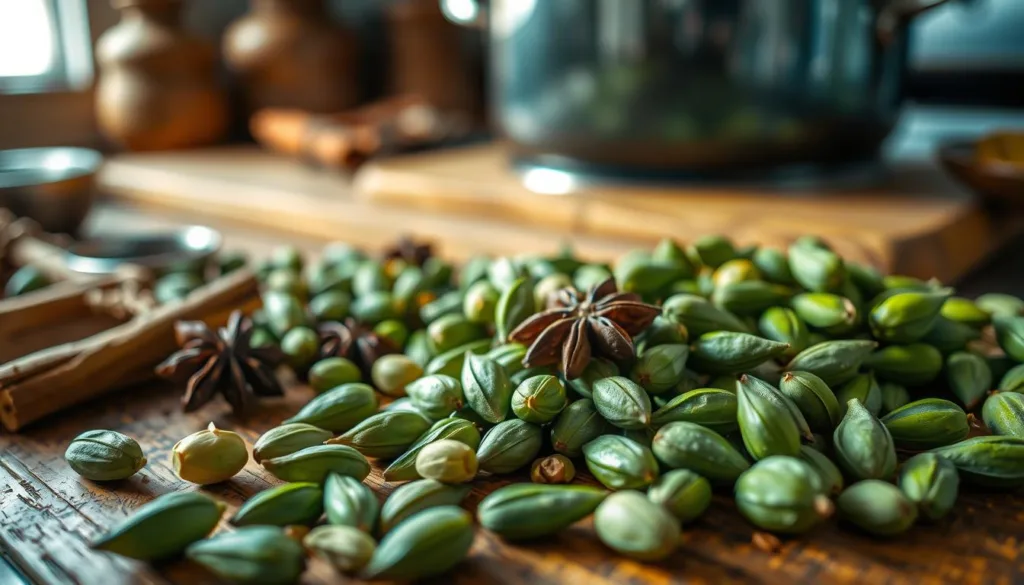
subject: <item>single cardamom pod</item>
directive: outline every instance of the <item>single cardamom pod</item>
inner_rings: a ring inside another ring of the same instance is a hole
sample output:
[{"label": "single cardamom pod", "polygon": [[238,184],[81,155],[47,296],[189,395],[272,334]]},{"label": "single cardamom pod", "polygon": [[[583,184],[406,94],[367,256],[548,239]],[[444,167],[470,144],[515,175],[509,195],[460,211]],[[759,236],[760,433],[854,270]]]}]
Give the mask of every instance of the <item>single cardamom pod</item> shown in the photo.
[{"label": "single cardamom pod", "polygon": [[527,318],[536,312],[538,308],[535,301],[533,282],[528,278],[519,278],[502,291],[496,306],[495,315],[496,336],[500,343],[506,342],[510,333]]},{"label": "single cardamom pod", "polygon": [[936,347],[942,354],[948,354],[964,350],[970,342],[981,338],[981,329],[948,319],[940,315],[933,326],[925,336],[921,338],[921,342]]},{"label": "single cardamom pod", "polygon": [[839,495],[836,503],[841,517],[868,533],[878,536],[892,536],[906,531],[912,526],[918,515],[917,506],[897,487],[887,482],[875,479],[867,479],[852,485]]},{"label": "single cardamom pod", "polygon": [[905,496],[916,505],[920,514],[932,520],[939,520],[951,511],[956,501],[959,487],[959,475],[954,465],[947,460],[933,453],[920,453],[907,460],[901,467],[898,484]]},{"label": "single cardamom pod", "polygon": [[504,368],[495,361],[482,356],[467,354],[463,367],[461,381],[467,405],[480,415],[486,421],[492,423],[499,423],[506,419],[510,410],[512,393],[514,389]]},{"label": "single cardamom pod", "polygon": [[996,316],[993,321],[996,338],[1000,346],[1006,354],[1018,362],[1024,362],[1024,317],[1016,316]]},{"label": "single cardamom pod", "polygon": [[373,414],[342,435],[328,440],[327,444],[348,445],[367,457],[382,458],[390,458],[403,454],[424,433],[432,426],[432,422],[418,412],[399,410],[387,410]]},{"label": "single cardamom pod", "polygon": [[686,251],[688,255],[694,263],[706,266],[712,269],[717,268],[726,262],[737,257],[737,252],[732,242],[724,236],[716,235],[708,235],[697,238]]},{"label": "single cardamom pod", "polygon": [[750,280],[731,283],[716,287],[711,297],[713,304],[735,315],[747,317],[756,317],[770,307],[786,304],[792,294],[792,290],[788,287],[759,280]]},{"label": "single cardamom pod", "polygon": [[599,380],[593,384],[593,403],[597,410],[605,420],[617,427],[627,429],[634,429],[646,427],[651,423],[652,411],[650,399],[645,390],[634,382],[625,377],[618,376]]},{"label": "single cardamom pod", "polygon": [[1004,391],[1024,392],[1024,364],[1020,364],[1012,367],[1003,374],[998,385],[998,389]]},{"label": "single cardamom pod", "polygon": [[700,336],[707,333],[718,331],[749,332],[748,328],[738,317],[727,311],[716,306],[706,299],[698,295],[682,293],[671,296],[663,304],[663,316],[671,321],[685,326],[691,336]]},{"label": "single cardamom pod", "polygon": [[684,379],[686,362],[689,352],[688,346],[681,344],[665,344],[651,347],[644,352],[637,361],[631,372],[631,379],[649,393],[654,394],[661,394],[675,387]]},{"label": "single cardamom pod", "polygon": [[619,376],[619,368],[612,362],[603,358],[592,358],[579,378],[566,381],[567,385],[583,398],[592,398],[593,390],[593,384],[601,379]]},{"label": "single cardamom pod", "polygon": [[779,388],[780,392],[792,401],[801,412],[812,431],[824,433],[831,433],[842,418],[842,409],[836,395],[821,378],[809,372],[795,371],[785,372],[780,381]]},{"label": "single cardamom pod", "polygon": [[229,521],[236,526],[265,525],[281,526],[294,525],[310,525],[316,523],[323,511],[323,491],[318,484],[301,482],[281,485],[259,492],[243,504]]},{"label": "single cardamom pod", "polygon": [[220,533],[212,538],[195,543],[188,547],[186,555],[190,560],[202,566],[220,579],[242,585],[290,585],[297,582],[305,569],[305,551],[299,542],[289,537],[280,528],[265,526],[251,526],[228,532]]},{"label": "single cardamom pod", "polygon": [[301,326],[290,329],[280,341],[280,349],[285,359],[285,363],[298,372],[306,372],[318,356],[320,342],[317,332],[309,327]]},{"label": "single cardamom pod", "polygon": [[738,508],[745,518],[759,528],[773,532],[787,534],[798,534],[806,532],[831,515],[834,507],[818,472],[802,460],[786,456],[771,456],[757,462],[737,479],[735,489],[735,500]]},{"label": "single cardamom pod", "polygon": [[723,374],[746,371],[754,368],[768,360],[781,356],[788,348],[788,344],[771,341],[751,334],[726,331],[717,331],[701,335],[691,348],[690,365],[697,371],[714,374]]},{"label": "single cardamom pod", "polygon": [[392,287],[392,280],[383,264],[374,260],[365,260],[360,263],[353,276],[352,285],[353,293],[357,296],[362,296],[381,291],[389,291]]},{"label": "single cardamom pod", "polygon": [[480,324],[494,324],[496,309],[501,293],[495,286],[488,281],[479,281],[469,286],[463,299],[463,312],[470,322]]},{"label": "single cardamom pod", "polygon": [[823,487],[826,494],[833,495],[839,494],[844,489],[844,480],[841,472],[837,466],[824,454],[820,451],[808,445],[803,445],[800,450],[799,458],[817,472],[821,478]]},{"label": "single cardamom pod", "polygon": [[607,495],[606,491],[595,487],[524,484],[508,485],[496,490],[483,499],[477,509],[477,517],[482,526],[509,540],[525,540],[555,534],[592,513]]},{"label": "single cardamom pod", "polygon": [[935,449],[930,451],[947,459],[954,464],[965,482],[983,487],[1006,488],[1013,488],[1024,485],[1024,439],[1007,436],[991,435],[973,437],[957,443]]},{"label": "single cardamom pod", "polygon": [[306,423],[336,433],[343,433],[376,412],[378,408],[377,394],[370,385],[359,383],[353,383],[340,386],[317,396],[310,401],[295,415],[284,421],[284,423]]},{"label": "single cardamom pod", "polygon": [[473,341],[481,339],[485,336],[485,330],[478,324],[472,323],[463,314],[449,314],[441,317],[431,323],[427,327],[427,336],[435,353],[440,354],[462,346]]},{"label": "single cardamom pod", "polygon": [[655,561],[665,558],[675,550],[681,534],[679,521],[666,508],[649,500],[641,492],[626,490],[608,495],[596,509],[594,516],[594,528],[600,540],[606,545],[625,556],[644,561]]},{"label": "single cardamom pod", "polygon": [[349,360],[341,357],[329,357],[313,364],[308,373],[309,385],[319,394],[347,383],[356,383],[361,381],[362,376],[357,366]]},{"label": "single cardamom pod", "polygon": [[985,401],[982,410],[982,417],[985,424],[993,434],[1020,438],[1024,438],[1024,394],[1016,392],[993,391]]},{"label": "single cardamom pod", "polygon": [[265,460],[261,463],[265,469],[280,480],[290,482],[309,482],[323,484],[329,473],[334,472],[362,480],[369,474],[370,466],[365,457],[353,448],[345,445],[321,445],[307,448],[289,455]]},{"label": "single cardamom pod", "polygon": [[462,312],[463,296],[463,291],[457,290],[453,290],[439,296],[421,307],[419,313],[420,318],[423,323],[428,325],[434,321],[448,314],[458,314]]},{"label": "single cardamom pod", "polygon": [[323,507],[326,514],[327,521],[331,524],[351,527],[367,533],[372,533],[376,525],[380,507],[379,501],[373,491],[360,481],[354,478],[333,473],[329,473],[323,489]]},{"label": "single cardamom pod", "polygon": [[737,413],[741,436],[748,452],[756,459],[762,459],[772,455],[787,455],[793,457],[799,454],[802,437],[811,441],[812,434],[803,416],[795,404],[773,386],[755,377],[744,375],[739,379]]},{"label": "single cardamom pod", "polygon": [[367,565],[376,550],[376,543],[373,538],[366,533],[349,526],[341,525],[317,526],[302,539],[303,546],[315,556],[327,562],[337,570],[345,574],[351,574],[357,572]]},{"label": "single cardamom pod", "polygon": [[710,505],[712,494],[710,483],[704,478],[692,471],[684,469],[676,469],[661,475],[648,491],[648,499],[654,503],[662,506],[669,510],[679,521],[685,523],[694,520],[703,514]]},{"label": "single cardamom pod", "polygon": [[476,454],[472,448],[458,441],[449,439],[438,441],[428,444],[418,453],[415,466],[418,474],[427,479],[433,479],[448,484],[466,483],[475,478],[478,466]]},{"label": "single cardamom pod", "polygon": [[664,237],[655,247],[651,255],[652,259],[659,262],[670,263],[675,265],[687,275],[680,278],[691,278],[695,274],[697,269],[693,262],[679,244],[672,240]]},{"label": "single cardamom pod", "polygon": [[371,379],[375,387],[383,394],[394,397],[400,397],[405,395],[407,385],[420,378],[423,374],[423,368],[409,357],[402,354],[391,354],[382,356],[373,363],[371,373]]},{"label": "single cardamom pod", "polygon": [[420,411],[433,420],[439,420],[462,408],[464,404],[464,397],[461,383],[453,377],[441,374],[437,374],[423,377],[406,386],[406,392],[411,401]]},{"label": "single cardamom pod", "polygon": [[485,354],[485,356],[499,363],[510,377],[514,374],[526,368],[522,363],[528,350],[527,346],[519,343],[506,343],[495,347]]},{"label": "single cardamom pod", "polygon": [[426,509],[441,506],[458,506],[471,490],[470,485],[449,485],[430,479],[421,479],[402,485],[395,489],[381,507],[379,533],[385,534],[408,517]]},{"label": "single cardamom pod", "polygon": [[660,427],[671,422],[684,421],[696,423],[723,434],[738,430],[737,415],[737,397],[735,393],[715,388],[698,388],[675,397],[652,414],[652,426]]},{"label": "single cardamom pod", "polygon": [[848,404],[847,412],[834,433],[833,440],[836,461],[847,476],[856,480],[871,479],[890,479],[895,471],[897,462],[893,439],[885,425],[876,418],[856,399],[852,399]]},{"label": "single cardamom pod", "polygon": [[542,375],[528,378],[518,385],[511,398],[511,407],[515,415],[524,421],[540,424],[548,423],[556,417],[566,406],[566,393],[563,384],[555,375]]},{"label": "single cardamom pod", "polygon": [[426,370],[430,362],[435,356],[433,349],[430,345],[424,329],[411,332],[405,344],[404,350],[405,354],[415,361],[419,365]]},{"label": "single cardamom pod", "polygon": [[405,266],[397,275],[391,289],[397,315],[403,316],[412,316],[420,307],[417,301],[420,295],[430,289],[427,285],[423,269],[417,266]]},{"label": "single cardamom pod", "polygon": [[544,484],[567,484],[572,482],[575,477],[575,467],[571,460],[563,455],[555,454],[549,456],[537,459],[531,464],[531,481],[535,483]]},{"label": "single cardamom pod", "polygon": [[660,314],[644,331],[634,338],[638,355],[644,355],[647,350],[663,345],[682,345],[688,353],[688,341],[689,335],[685,326],[668,319]]},{"label": "single cardamom pod", "polygon": [[791,299],[790,303],[797,316],[810,327],[826,334],[836,336],[849,334],[856,329],[860,322],[860,316],[853,302],[847,298],[833,293],[814,292],[797,295]]},{"label": "single cardamom pod", "polygon": [[294,295],[275,291],[268,291],[262,294],[263,313],[266,317],[267,323],[271,331],[278,339],[283,338],[285,334],[293,328],[305,325],[307,321],[306,312],[301,302]]},{"label": "single cardamom pod", "polygon": [[644,488],[652,484],[658,477],[658,464],[651,450],[642,444],[622,436],[604,435],[584,445],[583,450],[587,466],[596,479],[610,489],[616,490]]},{"label": "single cardamom pod", "polygon": [[765,279],[771,282],[788,285],[796,283],[791,271],[788,258],[786,253],[776,248],[759,248],[752,257],[752,261]]},{"label": "single cardamom pod", "polygon": [[961,297],[948,297],[939,312],[942,316],[953,321],[977,328],[983,327],[987,325],[991,322],[991,317],[990,313],[982,309],[973,301],[969,299]]},{"label": "single cardamom pod", "polygon": [[436,422],[422,435],[410,446],[408,450],[396,459],[385,469],[383,474],[386,481],[392,482],[413,480],[420,477],[415,468],[415,461],[420,451],[428,444],[441,440],[450,439],[459,441],[475,449],[479,446],[481,439],[480,432],[472,422],[461,418],[447,418]]},{"label": "single cardamom pod", "polygon": [[1015,316],[1024,314],[1024,300],[1012,295],[999,293],[986,293],[974,300],[978,308],[994,317],[1001,316]]},{"label": "single cardamom pod", "polygon": [[772,307],[763,312],[758,322],[758,331],[762,337],[776,342],[789,344],[789,347],[780,357],[790,360],[809,345],[809,331],[807,326],[793,310],[785,307]]},{"label": "single cardamom pod", "polygon": [[487,268],[487,278],[500,290],[504,290],[511,286],[517,280],[528,276],[529,272],[525,262],[521,258],[500,257],[490,262]]},{"label": "single cardamom pod", "polygon": [[967,352],[957,352],[948,356],[945,363],[946,379],[950,390],[968,410],[972,410],[979,404],[991,388],[993,378],[990,367],[984,358],[975,354]]},{"label": "single cardamom pod", "polygon": [[846,271],[842,258],[826,247],[819,243],[809,243],[803,240],[798,240],[788,247],[789,265],[795,280],[806,289],[817,292],[825,292],[838,290],[842,285],[846,276]]},{"label": "single cardamom pod", "polygon": [[874,297],[885,290],[885,287],[882,275],[873,267],[862,264],[847,261],[846,266],[848,278],[855,285],[862,295],[868,298]]},{"label": "single cardamom pod", "polygon": [[869,323],[873,334],[876,339],[893,343],[910,343],[920,340],[933,328],[949,295],[947,290],[937,292],[907,291],[890,295],[876,304],[869,315]]},{"label": "single cardamom pod", "polygon": [[108,481],[126,479],[133,475],[146,465],[147,461],[139,444],[133,439],[116,431],[102,430],[94,430],[84,432],[71,441],[65,453],[65,459],[71,468],[81,476],[94,481]]},{"label": "single cardamom pod", "polygon": [[845,415],[846,407],[850,400],[855,398],[859,400],[872,415],[878,416],[882,408],[882,395],[881,388],[872,373],[859,374],[839,387],[835,394],[841,410],[841,415]]},{"label": "single cardamom pod", "polygon": [[191,434],[180,441],[173,447],[171,455],[172,466],[176,475],[183,480],[200,485],[206,485],[227,481],[241,471],[248,461],[249,455],[244,440],[236,433],[218,428],[211,422],[208,429]]},{"label": "single cardamom pod", "polygon": [[926,385],[937,377],[942,370],[943,362],[941,353],[935,347],[922,343],[915,343],[907,345],[891,345],[875,351],[863,364],[870,369],[881,379],[902,384],[909,387]]},{"label": "single cardamom pod", "polygon": [[762,276],[757,268],[751,260],[740,258],[735,258],[724,263],[715,270],[712,275],[712,279],[716,288],[719,288],[736,282],[753,281],[761,280]]},{"label": "single cardamom pod", "polygon": [[473,520],[469,513],[455,506],[439,506],[422,511],[408,518],[389,531],[380,542],[370,562],[362,572],[362,577],[371,580],[385,579],[390,580],[416,580],[444,573],[462,561],[468,553],[474,539]]},{"label": "single cardamom pod", "polygon": [[889,382],[884,382],[880,386],[882,397],[882,406],[881,413],[888,413],[911,402],[910,394],[904,386]]},{"label": "single cardamom pod", "polygon": [[543,443],[543,434],[540,426],[517,419],[511,419],[497,424],[484,435],[477,450],[478,469],[495,474],[503,474],[510,473],[528,465],[535,459]]},{"label": "single cardamom pod", "polygon": [[491,339],[480,339],[440,354],[431,359],[425,369],[425,375],[443,374],[459,379],[464,368],[466,354],[486,354],[491,348]]},{"label": "single cardamom pod", "polygon": [[109,552],[139,560],[150,561],[166,559],[180,554],[191,544],[206,537],[216,526],[225,508],[223,504],[203,494],[195,492],[173,492],[158,497],[140,507],[119,525],[91,544],[91,548]]},{"label": "single cardamom pod", "polygon": [[857,373],[862,364],[872,353],[878,344],[874,341],[854,339],[856,340],[835,340],[812,344],[792,359],[785,369],[787,371],[804,371],[815,375],[822,379],[830,388],[835,387],[853,378]]},{"label": "single cardamom pod", "polygon": [[726,439],[714,431],[694,423],[686,422],[672,422],[659,429],[652,442],[652,450],[658,461],[672,469],[688,469],[697,473],[718,485],[731,485],[741,473],[750,467],[748,460]]},{"label": "single cardamom pod", "polygon": [[901,449],[920,451],[952,444],[961,441],[968,436],[970,429],[966,413],[958,406],[951,401],[935,398],[927,398],[907,404],[885,415],[881,420],[889,432],[895,445]]},{"label": "single cardamom pod", "polygon": [[592,400],[582,399],[570,403],[557,418],[551,430],[550,436],[553,449],[557,452],[570,457],[577,457],[581,455],[583,445],[608,431],[610,426],[597,410]]},{"label": "single cardamom pod", "polygon": [[679,264],[653,260],[646,251],[634,250],[621,256],[615,267],[613,274],[620,290],[646,296],[655,294],[664,289],[674,282],[684,278],[688,275],[687,270]]}]

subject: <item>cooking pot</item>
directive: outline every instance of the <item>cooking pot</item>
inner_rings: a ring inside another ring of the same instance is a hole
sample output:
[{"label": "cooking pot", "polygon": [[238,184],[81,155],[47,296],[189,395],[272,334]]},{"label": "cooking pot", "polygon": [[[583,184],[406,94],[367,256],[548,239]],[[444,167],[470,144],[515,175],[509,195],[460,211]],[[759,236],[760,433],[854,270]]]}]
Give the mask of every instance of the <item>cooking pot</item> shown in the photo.
[{"label": "cooking pot", "polygon": [[446,17],[460,23],[488,29],[492,115],[498,131],[511,143],[514,157],[548,164],[658,173],[664,172],[709,173],[790,165],[848,163],[873,159],[895,123],[902,98],[907,56],[907,25],[914,16],[946,0],[490,0],[441,0]]}]

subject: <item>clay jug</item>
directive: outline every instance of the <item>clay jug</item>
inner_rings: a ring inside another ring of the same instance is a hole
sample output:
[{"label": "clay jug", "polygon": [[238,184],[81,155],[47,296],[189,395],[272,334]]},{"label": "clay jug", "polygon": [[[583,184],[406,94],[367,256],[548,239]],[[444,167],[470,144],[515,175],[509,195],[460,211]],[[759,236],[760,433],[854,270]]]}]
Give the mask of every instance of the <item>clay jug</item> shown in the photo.
[{"label": "clay jug", "polygon": [[331,21],[323,0],[252,0],[250,12],[233,23],[226,32],[223,49],[226,63],[239,80],[250,111],[268,107],[296,108],[319,113],[332,113],[352,107],[359,100],[354,40],[345,30]]},{"label": "clay jug", "polygon": [[183,148],[214,143],[224,136],[228,121],[226,96],[216,79],[216,47],[186,33],[181,26],[181,0],[113,0],[112,5],[123,12],[120,22],[102,35],[97,42],[96,54],[99,70],[96,94],[96,112],[99,129],[111,141],[129,150],[157,150]]}]

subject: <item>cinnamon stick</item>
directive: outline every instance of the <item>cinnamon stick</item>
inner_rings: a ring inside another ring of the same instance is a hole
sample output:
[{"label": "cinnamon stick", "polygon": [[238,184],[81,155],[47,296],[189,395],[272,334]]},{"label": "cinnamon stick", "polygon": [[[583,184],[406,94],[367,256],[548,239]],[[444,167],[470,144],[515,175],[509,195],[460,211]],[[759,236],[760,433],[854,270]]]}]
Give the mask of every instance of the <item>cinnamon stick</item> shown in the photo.
[{"label": "cinnamon stick", "polygon": [[0,301],[0,338],[11,338],[25,330],[72,319],[92,312],[87,299],[97,289],[105,289],[118,284],[117,278],[109,277],[94,277],[90,280],[72,281],[60,281],[30,294]]},{"label": "cinnamon stick", "polygon": [[65,408],[152,376],[152,368],[176,349],[173,324],[179,320],[202,320],[213,326],[221,326],[227,322],[228,315],[235,309],[250,310],[259,306],[258,284],[253,271],[239,270],[198,289],[183,300],[158,307],[137,317],[129,322],[86,339],[49,348],[0,366],[0,421],[9,431],[15,431],[34,421]]}]

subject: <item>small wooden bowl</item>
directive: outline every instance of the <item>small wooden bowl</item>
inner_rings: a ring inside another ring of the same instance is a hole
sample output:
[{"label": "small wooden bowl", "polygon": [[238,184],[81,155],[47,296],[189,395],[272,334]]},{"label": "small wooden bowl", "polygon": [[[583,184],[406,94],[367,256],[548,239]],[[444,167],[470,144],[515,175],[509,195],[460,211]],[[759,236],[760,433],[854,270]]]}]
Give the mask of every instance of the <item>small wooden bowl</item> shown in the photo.
[{"label": "small wooden bowl", "polygon": [[979,164],[975,156],[976,142],[956,142],[942,146],[939,151],[939,158],[946,170],[959,180],[976,191],[981,196],[986,199],[1016,206],[1024,206],[1024,171],[1012,165],[995,163]]}]

